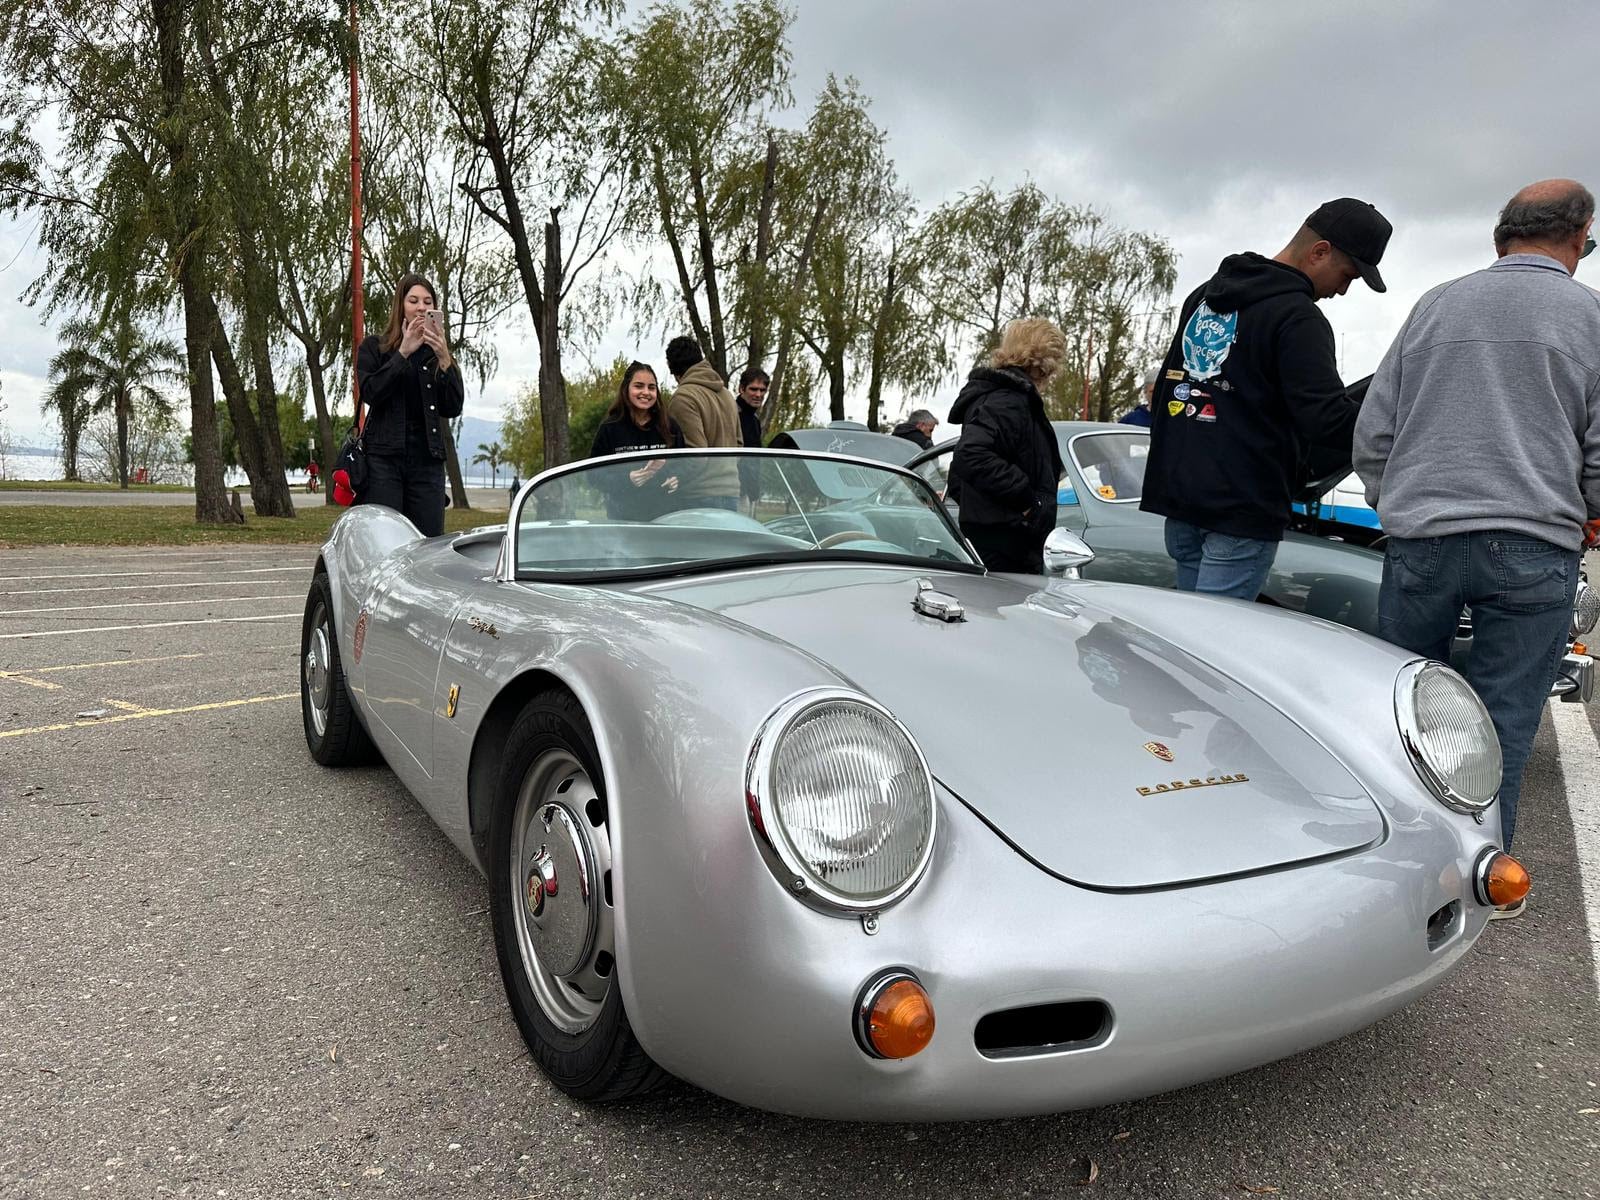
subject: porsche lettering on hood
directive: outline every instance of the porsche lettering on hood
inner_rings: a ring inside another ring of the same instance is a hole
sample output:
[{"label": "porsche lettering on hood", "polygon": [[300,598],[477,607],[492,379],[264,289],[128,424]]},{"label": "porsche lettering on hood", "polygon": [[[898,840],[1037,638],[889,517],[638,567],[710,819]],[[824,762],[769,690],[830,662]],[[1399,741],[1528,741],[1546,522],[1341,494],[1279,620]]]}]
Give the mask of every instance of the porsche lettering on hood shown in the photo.
[{"label": "porsche lettering on hood", "polygon": [[[1284,714],[1183,648],[1094,603],[1092,587],[1061,594],[1015,578],[962,576],[935,581],[963,604],[966,620],[956,625],[932,621],[911,610],[917,577],[897,568],[839,568],[827,572],[782,570],[656,585],[651,592],[719,613],[806,650],[890,708],[914,732],[938,781],[1043,869],[1086,886],[1119,889],[1158,887],[1262,870],[1352,852],[1381,840],[1385,828],[1375,803],[1331,753]],[[1171,753],[1175,769],[1163,780],[1151,770],[1153,746]],[[849,604],[829,604],[824,593],[848,588]]]}]

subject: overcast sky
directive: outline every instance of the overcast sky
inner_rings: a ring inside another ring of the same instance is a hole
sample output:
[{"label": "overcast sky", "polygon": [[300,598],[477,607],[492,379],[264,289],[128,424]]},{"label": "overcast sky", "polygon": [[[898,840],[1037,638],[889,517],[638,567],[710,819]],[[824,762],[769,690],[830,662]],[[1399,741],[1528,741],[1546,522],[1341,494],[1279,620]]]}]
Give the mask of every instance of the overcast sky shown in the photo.
[{"label": "overcast sky", "polygon": [[[900,0],[802,0],[791,33],[798,123],[829,72],[859,78],[906,183],[924,211],[985,179],[1004,189],[1029,178],[1065,202],[1094,205],[1118,224],[1167,236],[1180,254],[1178,296],[1205,280],[1225,254],[1244,249],[1274,254],[1309,212],[1324,200],[1350,194],[1375,203],[1396,228],[1381,268],[1390,290],[1379,297],[1360,284],[1323,306],[1341,342],[1347,379],[1370,373],[1416,297],[1429,286],[1490,262],[1494,214],[1515,189],[1537,178],[1570,175],[1600,186],[1600,78],[1593,69],[1600,44],[1600,7],[1579,3],[1507,3],[1484,0],[1169,2],[1165,0],[1077,3],[1062,0]],[[12,433],[35,442],[52,441],[36,408],[54,336],[16,296],[41,268],[29,225],[0,227],[0,370]],[[537,374],[526,323],[504,330],[500,374],[467,414],[496,420],[506,397]],[[619,351],[658,361],[661,347],[630,345],[620,329],[596,357]],[[1600,265],[1583,264],[1578,279],[1600,284]],[[954,385],[928,405],[940,412],[954,396]]]}]

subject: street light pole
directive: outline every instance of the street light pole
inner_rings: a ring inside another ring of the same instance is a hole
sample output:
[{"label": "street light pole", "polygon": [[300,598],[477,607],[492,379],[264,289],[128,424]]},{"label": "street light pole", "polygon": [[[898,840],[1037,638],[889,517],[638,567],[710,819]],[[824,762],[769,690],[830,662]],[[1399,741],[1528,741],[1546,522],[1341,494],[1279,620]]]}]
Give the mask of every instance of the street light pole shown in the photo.
[{"label": "street light pole", "polygon": [[1088,344],[1084,367],[1082,407],[1081,420],[1089,421],[1090,375],[1092,364],[1094,333],[1094,328],[1091,315],[1091,321],[1088,332]]}]

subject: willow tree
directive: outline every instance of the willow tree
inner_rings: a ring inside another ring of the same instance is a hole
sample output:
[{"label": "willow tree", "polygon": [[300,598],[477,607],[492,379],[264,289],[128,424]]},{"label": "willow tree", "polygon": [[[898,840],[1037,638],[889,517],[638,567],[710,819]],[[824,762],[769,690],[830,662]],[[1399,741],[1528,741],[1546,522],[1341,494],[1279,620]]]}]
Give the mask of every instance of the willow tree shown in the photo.
[{"label": "willow tree", "polygon": [[607,122],[601,114],[598,84],[602,47],[588,30],[606,24],[620,7],[618,0],[525,0],[508,6],[493,0],[445,0],[423,7],[385,0],[376,23],[389,39],[376,45],[370,73],[391,70],[421,86],[405,102],[432,105],[441,115],[447,140],[464,153],[459,187],[506,241],[540,352],[539,387],[546,459],[551,465],[567,461],[567,404],[562,363],[567,304],[582,277],[626,226],[628,160],[602,153]]},{"label": "willow tree", "polygon": [[[198,521],[220,523],[236,520],[227,502],[216,430],[209,354],[212,331],[202,305],[209,286],[207,220],[201,165],[203,106],[193,84],[193,11],[202,0],[151,0],[112,8],[82,0],[58,0],[49,5],[7,9],[0,17],[0,100],[15,122],[0,146],[0,212],[37,215],[47,267],[28,294],[31,299],[47,298],[47,308],[88,306],[101,313],[109,301],[155,313],[175,294],[183,311]],[[59,149],[52,160],[26,132],[51,116],[62,132]]]},{"label": "willow tree", "polygon": [[[744,281],[771,288],[770,241],[760,238],[760,198],[769,192],[764,180],[777,170],[765,121],[768,112],[788,105],[790,57],[786,37],[791,15],[775,0],[690,0],[682,6],[656,5],[619,37],[603,78],[604,98],[616,117],[617,150],[645,160],[638,182],[640,200],[651,215],[652,233],[667,243],[675,275],[676,313],[680,312],[714,368],[726,378],[742,340],[729,321],[737,307],[739,246],[755,238],[756,260]],[[765,329],[762,303],[744,310],[755,313],[758,329]]]}]

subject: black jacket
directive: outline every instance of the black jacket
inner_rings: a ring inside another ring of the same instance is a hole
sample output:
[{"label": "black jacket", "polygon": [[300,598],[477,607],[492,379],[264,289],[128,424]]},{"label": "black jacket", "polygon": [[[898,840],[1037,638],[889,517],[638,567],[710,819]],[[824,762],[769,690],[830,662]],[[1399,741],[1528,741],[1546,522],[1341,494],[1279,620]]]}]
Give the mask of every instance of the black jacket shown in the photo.
[{"label": "black jacket", "polygon": [[1348,456],[1358,407],[1346,396],[1337,371],[1332,329],[1316,305],[1311,280],[1298,270],[1249,252],[1225,258],[1213,278],[1188,297],[1152,403],[1151,443],[1140,508],[1233,536],[1279,541],[1291,517],[1292,487],[1301,461],[1315,448]]},{"label": "black jacket", "polygon": [[1063,470],[1058,444],[1037,389],[1024,373],[1015,368],[974,368],[949,414],[950,423],[962,425],[961,436],[953,457],[950,475],[959,477],[960,519],[961,526],[1016,526],[1036,531],[1041,538],[1055,526],[1057,485]]},{"label": "black jacket", "polygon": [[925,450],[931,449],[933,445],[931,437],[914,424],[909,422],[902,422],[892,429],[892,436],[899,437],[913,442]]},{"label": "black jacket", "polygon": [[[761,448],[762,436],[760,410],[749,405],[736,396],[736,403],[741,427],[742,445],[747,448]],[[740,462],[741,496],[751,499],[757,498],[760,492],[761,466],[759,460],[747,459]]]},{"label": "black jacket", "polygon": [[[681,486],[685,472],[694,465],[689,463],[670,464],[642,484],[634,485],[628,472],[642,466],[644,462],[636,462],[626,469],[620,465],[605,473],[606,506],[608,515],[614,519],[647,521],[670,510],[674,506],[673,494],[664,490],[663,485],[670,478],[679,478]],[[682,432],[669,421],[670,436],[664,441],[655,425],[641,427],[625,412],[621,417],[603,422],[597,432],[590,450],[591,458],[644,450],[682,449],[685,444]]]},{"label": "black jacket", "polygon": [[378,336],[365,337],[358,351],[356,365],[361,403],[368,409],[362,440],[366,453],[387,456],[406,456],[409,440],[417,453],[425,446],[428,457],[439,460],[445,459],[445,445],[439,422],[461,415],[465,393],[458,364],[442,372],[431,348],[424,345],[407,357],[380,349]]}]

